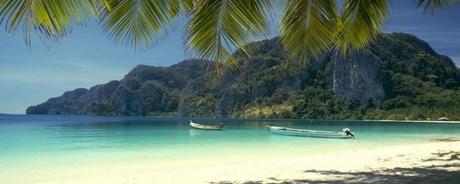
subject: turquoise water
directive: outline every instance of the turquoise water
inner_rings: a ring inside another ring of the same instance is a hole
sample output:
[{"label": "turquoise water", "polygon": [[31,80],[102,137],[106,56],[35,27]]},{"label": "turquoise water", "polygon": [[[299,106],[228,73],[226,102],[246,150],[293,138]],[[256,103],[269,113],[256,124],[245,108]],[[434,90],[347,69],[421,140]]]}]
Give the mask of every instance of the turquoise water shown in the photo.
[{"label": "turquoise water", "polygon": [[[30,175],[34,179],[39,179],[44,173],[37,173],[37,168],[49,172],[81,166],[116,165],[143,163],[155,163],[162,167],[186,165],[204,161],[211,163],[223,160],[227,162],[239,162],[283,156],[295,157],[301,155],[316,154],[346,150],[354,147],[371,148],[400,144],[408,144],[428,142],[432,139],[455,137],[460,136],[460,124],[448,123],[380,122],[358,121],[311,121],[289,120],[252,120],[216,119],[195,119],[193,121],[207,123],[222,122],[226,125],[224,131],[207,131],[188,128],[188,119],[180,118],[132,117],[98,117],[76,116],[42,116],[0,115],[0,172],[0,183],[18,183],[36,180],[18,180],[15,176],[25,176]],[[346,140],[293,137],[270,134],[264,126],[275,125],[322,130],[334,130],[339,131],[345,127],[352,129],[358,138]]]}]

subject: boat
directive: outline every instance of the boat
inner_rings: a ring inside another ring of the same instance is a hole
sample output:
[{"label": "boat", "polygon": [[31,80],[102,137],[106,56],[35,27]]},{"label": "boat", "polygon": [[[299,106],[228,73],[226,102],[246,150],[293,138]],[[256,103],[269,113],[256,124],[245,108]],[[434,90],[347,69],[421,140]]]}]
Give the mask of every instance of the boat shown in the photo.
[{"label": "boat", "polygon": [[270,131],[271,132],[275,134],[285,135],[294,136],[310,137],[321,138],[332,138],[343,139],[354,138],[354,134],[348,128],[344,128],[342,132],[328,131],[311,130],[305,129],[297,129],[284,127],[272,126],[268,126],[268,127]]},{"label": "boat", "polygon": [[220,125],[209,125],[199,124],[194,122],[190,120],[190,124],[189,122],[190,127],[198,129],[209,130],[222,130],[223,126],[222,122]]},{"label": "boat", "polygon": [[438,118],[438,121],[448,121],[450,119],[447,117],[442,117]]}]

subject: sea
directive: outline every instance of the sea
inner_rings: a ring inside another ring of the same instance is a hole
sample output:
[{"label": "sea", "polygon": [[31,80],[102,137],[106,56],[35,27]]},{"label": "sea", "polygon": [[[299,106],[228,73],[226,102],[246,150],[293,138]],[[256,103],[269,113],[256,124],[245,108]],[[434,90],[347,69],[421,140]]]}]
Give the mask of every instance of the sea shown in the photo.
[{"label": "sea", "polygon": [[[460,122],[365,121],[301,120],[232,119],[204,118],[136,117],[63,116],[41,115],[0,115],[0,184],[33,183],[52,181],[59,183],[70,177],[78,177],[97,176],[106,169],[121,170],[125,168],[136,169],[137,165],[144,170],[146,163],[154,170],[170,169],[204,165],[217,165],[225,163],[245,163],[267,159],[306,156],[345,151],[355,148],[371,149],[396,145],[406,145],[431,142],[434,140],[460,136]],[[349,128],[355,133],[356,139],[329,139],[285,136],[273,134],[268,131],[266,125],[272,125],[306,129],[340,131],[344,128]],[[224,124],[224,129],[220,131],[198,130],[189,127],[189,120],[204,124]]]}]

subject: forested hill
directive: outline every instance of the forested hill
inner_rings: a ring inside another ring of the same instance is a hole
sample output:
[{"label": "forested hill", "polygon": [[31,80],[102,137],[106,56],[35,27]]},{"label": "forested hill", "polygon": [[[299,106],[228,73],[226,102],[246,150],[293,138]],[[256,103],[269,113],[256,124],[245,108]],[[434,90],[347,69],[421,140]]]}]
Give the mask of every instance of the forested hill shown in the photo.
[{"label": "forested hill", "polygon": [[445,116],[452,120],[460,120],[460,71],[448,57],[437,54],[427,43],[411,35],[399,33],[383,34],[369,47],[347,57],[329,54],[317,59],[312,59],[307,63],[302,63],[289,58],[277,38],[254,43],[256,48],[249,57],[243,57],[240,53],[235,53],[241,64],[238,71],[228,72],[221,76],[217,76],[206,68],[200,60],[187,60],[169,67],[137,66],[121,80],[113,81],[87,89],[76,89],[27,109],[27,114],[58,114],[65,115],[76,114],[99,115],[162,115],[185,116],[240,117],[328,119],[435,119]]}]

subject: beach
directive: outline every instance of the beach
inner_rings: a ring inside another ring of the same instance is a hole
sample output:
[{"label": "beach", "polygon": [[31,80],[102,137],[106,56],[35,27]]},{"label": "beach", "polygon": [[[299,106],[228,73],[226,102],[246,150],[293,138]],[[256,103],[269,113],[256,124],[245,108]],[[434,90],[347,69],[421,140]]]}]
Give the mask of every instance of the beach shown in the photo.
[{"label": "beach", "polygon": [[372,149],[352,148],[331,153],[305,156],[300,155],[296,158],[285,158],[281,155],[277,158],[272,158],[265,160],[256,159],[256,161],[211,163],[206,161],[193,163],[187,162],[183,164],[179,163],[175,165],[155,165],[155,163],[131,163],[123,165],[115,165],[74,168],[69,168],[53,174],[49,177],[34,181],[26,181],[30,183],[73,183],[77,184],[92,183],[140,183],[265,183],[458,183],[460,176],[460,141],[456,139],[434,140],[429,143],[399,146],[390,146]]},{"label": "beach", "polygon": [[[261,163],[253,169],[249,166],[245,168],[238,168],[243,172],[235,173],[235,178],[242,177],[235,180],[225,179],[215,183],[326,183],[458,183],[460,180],[460,143],[458,139],[452,139],[447,142],[433,139],[433,143],[425,143],[412,145],[398,146],[389,146],[384,148],[366,149],[353,149],[346,151],[323,155],[312,156],[303,158],[267,161],[266,163]],[[251,171],[255,172],[252,177],[250,173]],[[244,174],[248,174],[243,178]]]},{"label": "beach", "polygon": [[[188,128],[186,121],[180,119],[148,118],[118,118],[84,117],[65,118],[59,117],[3,117],[0,122],[0,184],[21,184],[25,183],[54,184],[78,184],[99,183],[122,184],[167,183],[458,183],[460,171],[460,128],[459,124],[349,121],[323,122],[248,120],[226,120],[224,131],[205,131]],[[357,139],[327,139],[273,135],[264,127],[268,124],[322,130],[339,130],[344,127],[350,127],[357,135]]]}]

